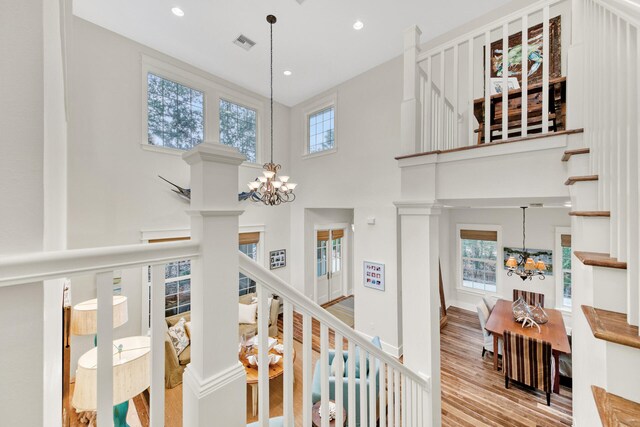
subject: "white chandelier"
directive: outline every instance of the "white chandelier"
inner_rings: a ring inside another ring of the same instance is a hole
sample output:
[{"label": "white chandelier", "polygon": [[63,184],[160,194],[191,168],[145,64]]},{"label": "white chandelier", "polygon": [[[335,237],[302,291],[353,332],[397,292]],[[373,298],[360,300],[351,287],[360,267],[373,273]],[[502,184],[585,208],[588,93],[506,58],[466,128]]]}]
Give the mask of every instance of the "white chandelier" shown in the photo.
[{"label": "white chandelier", "polygon": [[274,15],[268,15],[266,19],[270,26],[270,87],[271,91],[270,100],[271,104],[270,108],[271,118],[271,151],[270,162],[263,165],[263,176],[258,177],[253,181],[247,184],[250,190],[250,199],[255,202],[261,202],[269,206],[274,206],[283,203],[295,201],[295,195],[292,191],[296,188],[297,184],[289,182],[289,176],[282,176],[278,177],[278,173],[282,166],[273,162],[273,25],[277,20]]}]

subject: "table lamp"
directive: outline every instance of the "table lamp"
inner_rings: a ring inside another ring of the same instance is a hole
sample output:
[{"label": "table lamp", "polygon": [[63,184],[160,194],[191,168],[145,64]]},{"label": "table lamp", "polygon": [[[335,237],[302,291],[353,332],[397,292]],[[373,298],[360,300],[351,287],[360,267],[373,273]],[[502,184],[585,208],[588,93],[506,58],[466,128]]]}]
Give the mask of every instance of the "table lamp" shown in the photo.
[{"label": "table lamp", "polygon": [[[97,333],[97,299],[92,299],[77,304],[72,308],[71,319],[71,333],[75,335],[92,335]],[[113,329],[125,324],[128,320],[128,314],[127,297],[120,295],[113,295]],[[94,344],[97,345],[97,335],[94,339]]]},{"label": "table lamp", "polygon": [[[130,399],[141,393],[150,386],[151,371],[150,358],[150,338],[143,336],[132,336],[113,341],[113,402],[116,403],[113,408],[114,427],[129,427],[126,420]],[[73,407],[80,411],[95,411],[97,407],[97,348],[92,348],[80,357],[76,374],[76,383],[72,403]]]}]

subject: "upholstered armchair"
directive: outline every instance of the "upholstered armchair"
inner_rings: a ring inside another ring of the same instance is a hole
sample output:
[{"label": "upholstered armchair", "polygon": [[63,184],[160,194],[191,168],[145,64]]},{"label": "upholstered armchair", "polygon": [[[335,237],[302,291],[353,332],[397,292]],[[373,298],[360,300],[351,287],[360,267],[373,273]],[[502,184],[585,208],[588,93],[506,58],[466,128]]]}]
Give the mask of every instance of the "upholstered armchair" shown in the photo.
[{"label": "upholstered armchair", "polygon": [[[376,360],[375,367],[370,366],[368,360],[365,368],[360,365],[359,351],[356,351],[355,386],[355,406],[356,426],[360,427],[360,389],[361,385],[368,389],[369,385],[369,379],[368,370],[375,369],[375,379],[376,383],[375,387],[377,399],[379,392],[379,361]],[[321,369],[320,360],[315,364],[312,386],[312,405],[321,400]],[[347,352],[343,351],[344,364],[343,391],[343,407],[348,412],[348,404],[349,398],[348,387]],[[336,376],[329,376],[329,400],[335,400],[335,394]],[[329,366],[332,363],[336,355],[335,350],[329,350]],[[372,342],[380,347],[380,341],[376,337]],[[369,412],[369,405],[372,402],[367,402],[367,415]],[[367,379],[361,378],[366,376]],[[369,396],[367,389],[367,397]]]},{"label": "upholstered armchair", "polygon": [[503,334],[504,343],[503,369],[505,377],[505,388],[508,388],[510,379],[540,390],[546,393],[547,405],[550,406],[550,399],[553,388],[554,374],[555,369],[552,354],[552,347],[550,343],[510,332],[505,330]]},{"label": "upholstered armchair", "polygon": [[[484,357],[486,351],[492,352],[494,351],[493,344],[493,335],[486,330],[485,327],[490,314],[489,310],[484,301],[480,301],[476,306],[480,323],[481,328],[483,335],[483,342],[482,357]],[[502,348],[500,340],[499,343],[498,354],[502,354]]]},{"label": "upholstered armchair", "polygon": [[522,297],[527,304],[531,306],[536,306],[539,302],[540,306],[544,308],[544,294],[527,291],[515,289],[513,291],[513,301],[515,301],[519,298]]}]

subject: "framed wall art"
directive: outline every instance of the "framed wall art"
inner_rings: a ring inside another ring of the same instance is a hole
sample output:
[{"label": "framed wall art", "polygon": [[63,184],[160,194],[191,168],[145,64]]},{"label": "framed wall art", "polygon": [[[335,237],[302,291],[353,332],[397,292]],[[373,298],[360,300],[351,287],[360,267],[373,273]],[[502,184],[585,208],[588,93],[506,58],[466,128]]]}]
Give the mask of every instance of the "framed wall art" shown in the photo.
[{"label": "framed wall art", "polygon": [[367,287],[378,290],[383,291],[385,290],[385,265],[383,264],[366,261],[364,261],[363,266],[363,278],[364,286]]},{"label": "framed wall art", "polygon": [[270,270],[286,267],[286,249],[279,249],[281,250],[270,251],[270,257],[269,255],[270,263]]}]

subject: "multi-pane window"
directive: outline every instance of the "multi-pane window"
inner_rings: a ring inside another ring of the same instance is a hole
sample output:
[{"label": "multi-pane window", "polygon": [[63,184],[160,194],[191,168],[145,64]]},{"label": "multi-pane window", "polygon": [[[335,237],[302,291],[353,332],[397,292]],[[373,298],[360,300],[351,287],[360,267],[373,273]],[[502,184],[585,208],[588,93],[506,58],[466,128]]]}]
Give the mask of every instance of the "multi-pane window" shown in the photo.
[{"label": "multi-pane window", "polygon": [[562,269],[563,303],[563,307],[572,307],[571,292],[572,281],[571,274],[571,236],[562,234],[561,237],[562,259]]},{"label": "multi-pane window", "polygon": [[462,284],[463,287],[482,291],[497,292],[496,280],[497,256],[498,249],[497,240],[497,233],[494,231],[485,231],[461,230],[460,236],[461,240]]},{"label": "multi-pane window", "polygon": [[317,277],[323,276],[327,274],[328,262],[328,240],[322,240],[318,239],[316,251],[317,251],[316,257],[317,267]]},{"label": "multi-pane window", "polygon": [[310,154],[333,149],[335,145],[334,118],[334,107],[332,106],[311,114],[310,113],[308,120],[308,126],[309,130],[308,135],[308,153]]},{"label": "multi-pane window", "polygon": [[[239,295],[243,295],[256,292],[256,282],[251,279],[243,274],[239,272]],[[251,243],[249,244],[240,244],[238,249],[253,260],[257,260],[257,243]]]},{"label": "multi-pane window", "polygon": [[165,269],[165,316],[169,316],[190,311],[191,293],[190,284],[191,286],[191,265],[189,260],[185,261],[173,262],[166,264]]},{"label": "multi-pane window", "polygon": [[342,266],[342,237],[332,239],[332,273],[336,273],[340,271]]},{"label": "multi-pane window", "polygon": [[148,72],[147,77],[147,113],[148,143],[151,145],[183,150],[188,150],[204,141],[204,93],[181,84],[161,77]]},{"label": "multi-pane window", "polygon": [[233,146],[246,156],[248,162],[256,163],[257,159],[256,127],[257,119],[257,111],[222,99],[220,101],[220,142],[226,145]]}]

